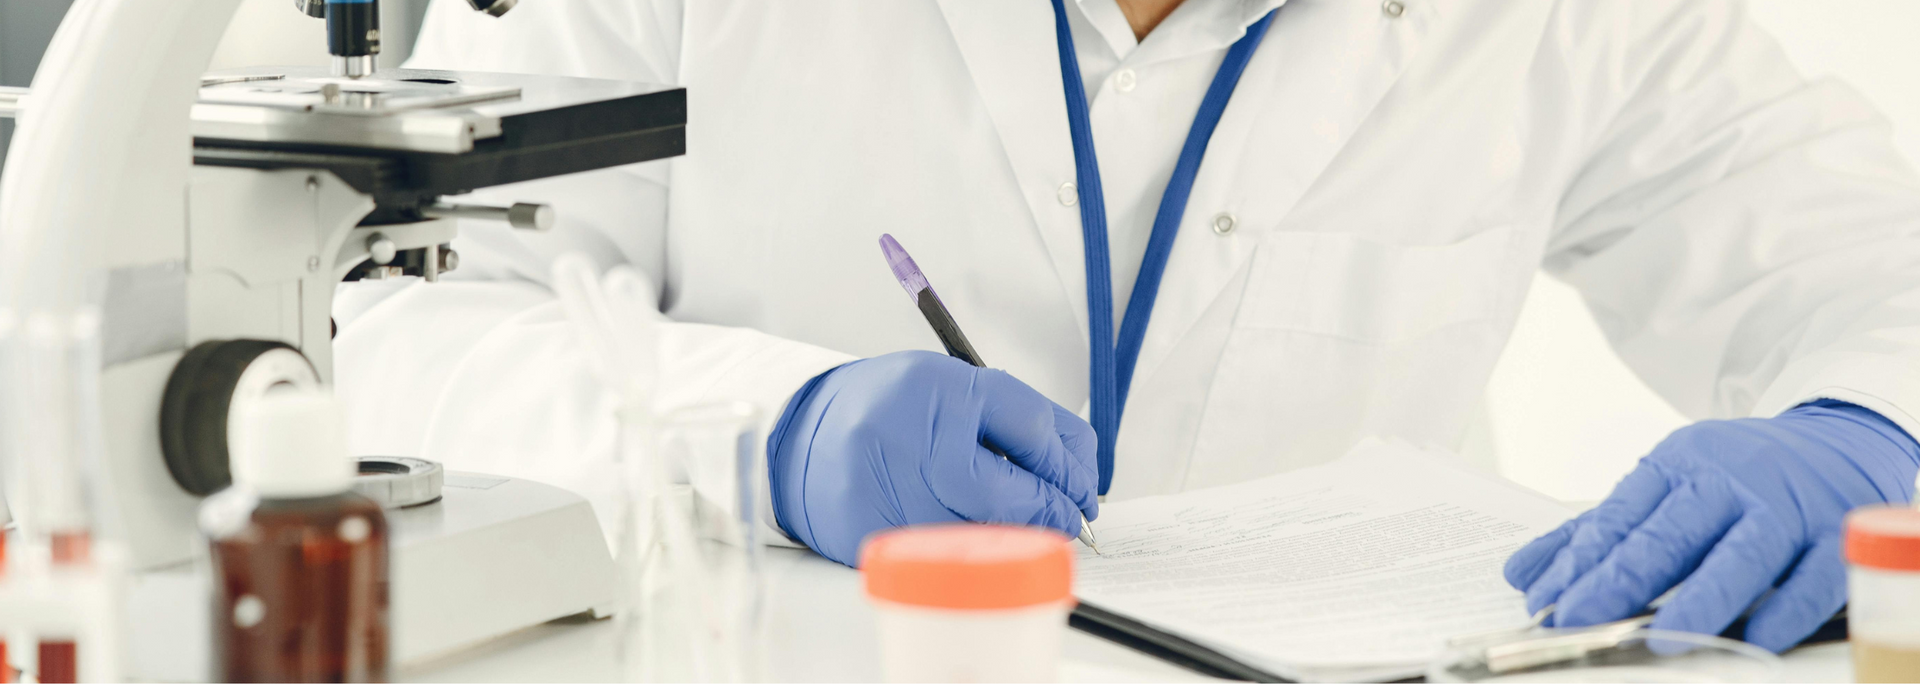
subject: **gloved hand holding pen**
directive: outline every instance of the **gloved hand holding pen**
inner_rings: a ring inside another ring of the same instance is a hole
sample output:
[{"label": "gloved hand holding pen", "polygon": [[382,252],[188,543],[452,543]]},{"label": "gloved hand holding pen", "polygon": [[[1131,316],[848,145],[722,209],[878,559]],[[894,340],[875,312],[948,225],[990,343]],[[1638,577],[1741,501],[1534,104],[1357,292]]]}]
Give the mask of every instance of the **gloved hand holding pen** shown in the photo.
[{"label": "gloved hand holding pen", "polygon": [[[775,516],[783,531],[830,559],[854,565],[862,539],[873,531],[909,524],[960,521],[1016,523],[1055,528],[1070,536],[1078,535],[1083,518],[1097,518],[1095,433],[1085,421],[1003,371],[975,367],[954,358],[912,350],[848,363],[812,379],[793,396],[768,439],[768,461]],[[1004,460],[988,447],[1004,452]]]},{"label": "gloved hand holding pen", "polygon": [[1881,415],[1853,404],[1823,399],[1794,408],[1775,418],[1701,422],[1675,432],[1643,459],[1602,504],[1519,550],[1506,564],[1507,581],[1526,592],[1529,611],[1555,604],[1554,626],[1583,626],[1631,617],[1675,585],[1679,591],[1657,611],[1653,628],[1718,634],[1753,606],[1745,635],[1748,642],[1780,652],[1805,639],[1847,602],[1839,535],[1844,514],[1864,504],[1910,501],[1920,458],[1920,444]]}]

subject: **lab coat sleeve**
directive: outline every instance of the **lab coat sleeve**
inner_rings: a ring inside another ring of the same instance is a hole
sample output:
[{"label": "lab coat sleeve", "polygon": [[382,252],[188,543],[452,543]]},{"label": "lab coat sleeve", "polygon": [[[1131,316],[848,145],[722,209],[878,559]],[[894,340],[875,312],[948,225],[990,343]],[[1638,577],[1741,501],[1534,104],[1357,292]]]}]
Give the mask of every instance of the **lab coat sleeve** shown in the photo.
[{"label": "lab coat sleeve", "polygon": [[1546,247],[1546,270],[1578,288],[1618,353],[1649,384],[1690,418],[1770,416],[1814,398],[1833,398],[1866,406],[1920,436],[1920,186],[1920,181],[1892,144],[1890,125],[1861,95],[1837,81],[1803,79],[1770,36],[1748,21],[1740,3],[1716,1],[1561,2],[1537,57],[1535,86],[1564,104],[1560,119],[1588,124],[1556,143],[1573,146],[1554,232]]},{"label": "lab coat sleeve", "polygon": [[[513,476],[560,486],[588,497],[610,535],[620,508],[621,490],[615,465],[618,401],[588,364],[584,351],[548,285],[552,259],[569,251],[587,255],[602,269],[625,264],[642,272],[659,293],[664,288],[668,162],[656,162],[488,189],[465,200],[484,202],[551,202],[559,218],[553,231],[539,235],[493,222],[463,221],[453,248],[462,256],[460,268],[437,283],[373,281],[343,285],[336,295],[335,386],[348,410],[351,447],[360,454],[416,455],[440,461],[451,469]],[[678,46],[678,9],[673,2],[596,1],[526,2],[500,20],[475,14],[460,0],[434,2],[411,67],[528,72],[672,83]],[[747,401],[759,409],[764,437],[794,391],[810,378],[850,359],[848,355],[747,329],[667,321],[659,325],[660,364],[654,398],[663,410],[721,401]],[[771,523],[770,501],[761,501],[771,540],[787,541]]]}]

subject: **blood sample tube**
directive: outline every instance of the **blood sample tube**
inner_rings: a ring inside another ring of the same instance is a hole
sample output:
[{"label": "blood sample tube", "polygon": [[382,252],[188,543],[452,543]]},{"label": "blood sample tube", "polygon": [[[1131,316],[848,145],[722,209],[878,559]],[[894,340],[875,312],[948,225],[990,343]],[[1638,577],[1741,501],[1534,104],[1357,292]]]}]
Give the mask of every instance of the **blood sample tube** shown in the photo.
[{"label": "blood sample tube", "polygon": [[77,644],[71,639],[43,639],[38,643],[38,680],[44,684],[72,684],[78,681],[77,664]]},{"label": "blood sample tube", "polygon": [[[41,636],[38,645],[37,669],[39,681],[45,684],[70,684],[78,681],[78,645],[74,639],[55,636]],[[61,530],[49,535],[51,562],[56,570],[63,569],[81,570],[90,562],[92,541],[91,534],[85,530]]]},{"label": "blood sample tube", "polygon": [[[7,502],[16,518],[16,530],[33,549],[44,548],[46,565],[31,572],[84,573],[92,571],[92,536],[85,464],[97,453],[97,386],[99,363],[99,317],[95,311],[58,312],[43,311],[27,316],[19,337],[1,348],[8,363],[7,433],[8,493]],[[35,673],[39,682],[60,684],[78,681],[81,644],[82,624],[77,623],[35,634]],[[75,621],[109,619],[102,616],[72,614]]]}]

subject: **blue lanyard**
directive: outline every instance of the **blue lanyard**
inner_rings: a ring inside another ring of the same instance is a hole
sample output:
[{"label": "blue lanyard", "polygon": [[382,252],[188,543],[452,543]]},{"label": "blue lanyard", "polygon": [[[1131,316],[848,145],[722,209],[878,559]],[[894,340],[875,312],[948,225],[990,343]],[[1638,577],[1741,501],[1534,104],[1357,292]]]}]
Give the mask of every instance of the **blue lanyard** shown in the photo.
[{"label": "blue lanyard", "polygon": [[1093,426],[1098,436],[1099,493],[1106,494],[1112,482],[1115,442],[1130,383],[1164,271],[1206,147],[1253,52],[1265,36],[1277,9],[1248,27],[1246,34],[1232,45],[1203,98],[1157,212],[1150,238],[1116,341],[1114,334],[1111,274],[1103,190],[1091,130],[1088,103],[1063,0],[1052,0],[1056,23],[1058,49],[1077,173],[1076,178],[1082,223],[1090,340],[1090,390]]}]

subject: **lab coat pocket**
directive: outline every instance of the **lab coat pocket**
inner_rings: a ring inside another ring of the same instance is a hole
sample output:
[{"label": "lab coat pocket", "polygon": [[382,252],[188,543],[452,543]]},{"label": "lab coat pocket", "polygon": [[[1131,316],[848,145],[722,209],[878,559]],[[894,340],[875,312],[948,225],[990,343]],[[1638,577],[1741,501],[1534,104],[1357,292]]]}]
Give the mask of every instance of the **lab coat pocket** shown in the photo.
[{"label": "lab coat pocket", "polygon": [[1505,337],[1514,304],[1532,270],[1517,247],[1518,229],[1502,227],[1475,231],[1465,239],[1442,245],[1392,244],[1344,233],[1278,232],[1265,236],[1253,257],[1247,285],[1219,361],[1183,487],[1192,488],[1242,481],[1333,459],[1367,435],[1388,436],[1423,445],[1456,446]]},{"label": "lab coat pocket", "polygon": [[1393,343],[1409,340],[1448,326],[1495,317],[1516,257],[1511,226],[1478,231],[1463,240],[1444,245],[1410,245],[1390,244],[1343,232],[1280,231],[1267,235],[1256,250],[1247,290],[1233,325],[1238,329],[1290,330],[1369,343]]}]

